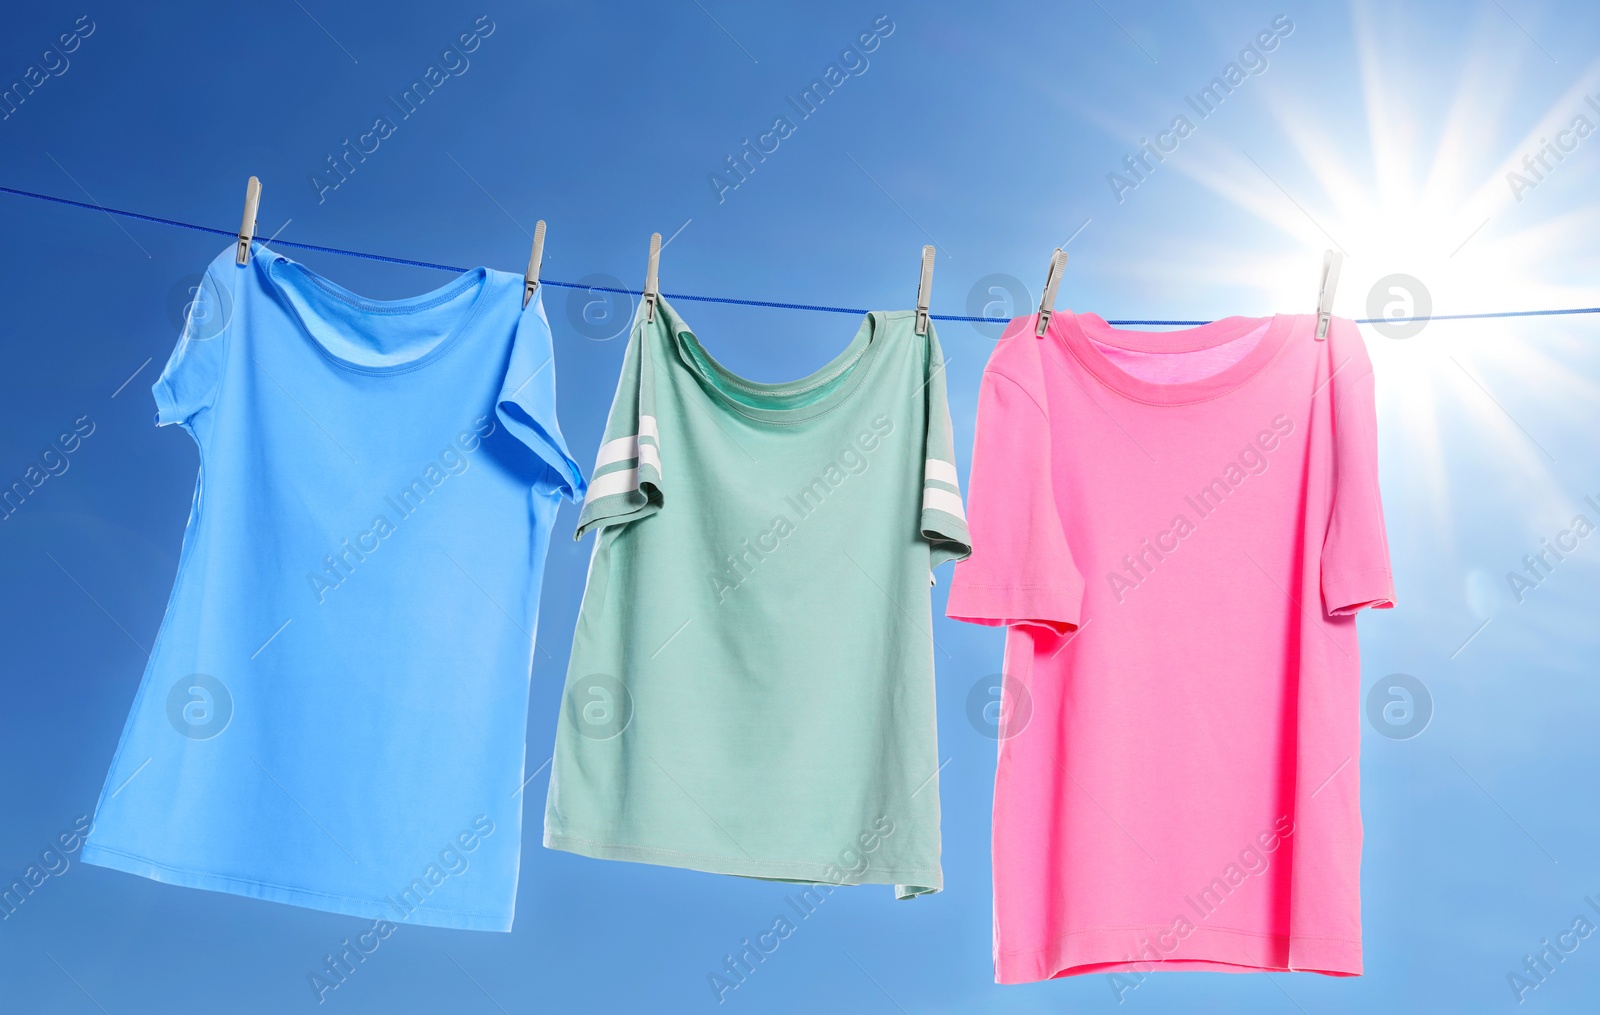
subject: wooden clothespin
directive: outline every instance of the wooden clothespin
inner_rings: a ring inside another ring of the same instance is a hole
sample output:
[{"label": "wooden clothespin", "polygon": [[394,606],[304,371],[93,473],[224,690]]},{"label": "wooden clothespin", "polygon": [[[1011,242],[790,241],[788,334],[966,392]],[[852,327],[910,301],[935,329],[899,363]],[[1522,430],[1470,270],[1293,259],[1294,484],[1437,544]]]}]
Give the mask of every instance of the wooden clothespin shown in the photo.
[{"label": "wooden clothespin", "polygon": [[662,241],[661,234],[657,232],[651,236],[646,279],[642,296],[645,304],[645,321],[653,322],[656,304],[660,300],[659,278],[659,264]]},{"label": "wooden clothespin", "polygon": [[921,271],[917,297],[915,330],[918,335],[926,335],[929,325],[929,312],[935,249],[932,245],[925,245],[922,249]]},{"label": "wooden clothespin", "polygon": [[1058,246],[1052,255],[1038,311],[1035,333],[1037,337],[1043,337],[1047,330],[1049,321],[1054,312],[1058,288],[1068,261],[1068,255]]},{"label": "wooden clothespin", "polygon": [[257,227],[257,217],[261,193],[261,185],[257,177],[251,176],[248,182],[244,210],[237,241],[236,264],[242,266],[248,264]]},{"label": "wooden clothespin", "polygon": [[1326,340],[1331,324],[1333,302],[1342,266],[1343,254],[1327,249],[1323,262],[1317,308],[1318,321],[1314,339],[1320,341]]},{"label": "wooden clothespin", "polygon": [[526,308],[531,301],[538,287],[546,233],[546,222],[542,219],[537,221],[533,236],[533,242],[531,254],[524,280],[525,284],[524,288],[523,307]]}]

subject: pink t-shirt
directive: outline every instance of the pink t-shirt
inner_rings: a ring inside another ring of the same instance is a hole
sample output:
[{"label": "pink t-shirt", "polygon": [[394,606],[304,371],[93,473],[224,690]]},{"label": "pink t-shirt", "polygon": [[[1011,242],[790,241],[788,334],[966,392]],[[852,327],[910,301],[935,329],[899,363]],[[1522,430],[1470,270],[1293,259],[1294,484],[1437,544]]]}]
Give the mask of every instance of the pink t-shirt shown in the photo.
[{"label": "pink t-shirt", "polygon": [[947,608],[950,617],[1007,628],[993,837],[996,977],[1002,984],[1105,971],[1121,997],[1151,970],[1297,970],[1352,976],[1361,972],[1358,609],[1394,605],[1378,482],[1372,367],[1354,324],[1335,318],[1327,341],[1314,340],[1314,315],[1228,319],[1184,331],[1155,333],[1115,330],[1098,317],[1061,311],[1038,339],[1033,316],[1012,321],[990,360],[982,382],[968,505],[973,554],[956,568]]}]

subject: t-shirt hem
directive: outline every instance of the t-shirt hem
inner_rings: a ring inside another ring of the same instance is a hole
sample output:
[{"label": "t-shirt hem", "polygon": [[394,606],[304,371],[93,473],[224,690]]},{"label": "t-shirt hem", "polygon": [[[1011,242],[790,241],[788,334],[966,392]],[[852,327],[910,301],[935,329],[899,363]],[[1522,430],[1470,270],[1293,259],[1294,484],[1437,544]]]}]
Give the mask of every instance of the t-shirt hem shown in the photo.
[{"label": "t-shirt hem", "polygon": [[898,899],[942,891],[942,872],[936,868],[882,868],[875,865],[853,880],[839,880],[840,869],[836,863],[793,860],[768,860],[701,853],[588,839],[547,830],[542,843],[547,847],[599,859],[618,860],[695,870],[711,873],[770,880],[791,881],[844,887],[862,884],[889,884],[895,886]]},{"label": "t-shirt hem", "polygon": [[[550,436],[542,423],[530,413],[527,407],[508,399],[504,399],[496,404],[497,416],[514,435],[540,458],[554,476],[553,490],[570,501],[581,504],[587,491],[587,485],[580,468],[563,446]],[[512,413],[514,409],[522,418]]]},{"label": "t-shirt hem", "polygon": [[168,378],[163,374],[152,386],[151,390],[157,409],[155,420],[157,426],[165,426],[182,422],[182,414],[178,407],[176,397],[172,391]]},{"label": "t-shirt hem", "polygon": [[423,925],[454,929],[508,932],[512,930],[513,914],[466,913],[423,904],[405,915],[390,901],[349,897],[169,865],[130,852],[90,842],[84,845],[80,855],[82,862],[141,876],[163,883],[221,892],[327,912],[388,921],[397,924]]},{"label": "t-shirt hem", "polygon": [[1001,984],[1019,984],[1069,976],[1102,973],[1144,974],[1153,971],[1273,972],[1310,972],[1333,976],[1359,976],[1363,973],[1361,941],[1353,938],[1293,934],[1287,935],[1214,927],[1196,927],[1187,935],[1178,939],[1171,924],[1142,927],[1089,928],[1062,935],[1049,948],[1011,953],[995,948],[995,980]]},{"label": "t-shirt hem", "polygon": [[1322,578],[1325,602],[1330,616],[1348,616],[1367,608],[1379,609],[1394,608],[1395,596],[1391,572],[1385,568],[1373,568],[1342,573],[1325,573]]},{"label": "t-shirt hem", "polygon": [[574,541],[580,540],[591,531],[600,528],[625,525],[656,512],[663,503],[659,475],[644,467],[637,487],[607,494],[585,501],[580,511],[579,521],[574,531]]},{"label": "t-shirt hem", "polygon": [[1079,625],[1082,593],[1064,586],[1012,584],[985,584],[962,580],[959,572],[952,584],[947,603],[946,615],[952,619],[991,626],[1008,626],[1020,624],[1034,624],[1062,632]]},{"label": "t-shirt hem", "polygon": [[937,566],[947,561],[961,561],[969,558],[972,552],[971,540],[964,520],[943,510],[924,507],[920,522],[920,533],[931,545],[931,566]]}]

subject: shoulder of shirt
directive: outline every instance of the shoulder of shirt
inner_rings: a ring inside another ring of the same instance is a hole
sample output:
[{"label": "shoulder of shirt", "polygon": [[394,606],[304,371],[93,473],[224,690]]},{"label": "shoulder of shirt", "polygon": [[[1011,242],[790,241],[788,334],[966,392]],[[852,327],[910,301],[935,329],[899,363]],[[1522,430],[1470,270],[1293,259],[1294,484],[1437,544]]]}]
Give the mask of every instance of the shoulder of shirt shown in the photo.
[{"label": "shoulder of shirt", "polygon": [[985,378],[1002,379],[1018,386],[1037,397],[1043,393],[1043,343],[1051,339],[1034,337],[1031,326],[1018,327],[1020,320],[1013,322],[997,342],[985,368]]},{"label": "shoulder of shirt", "polygon": [[[1335,317],[1330,328],[1326,346],[1330,373],[1335,379],[1335,384],[1342,380],[1347,382],[1356,381],[1373,373],[1373,366],[1362,334],[1353,320]],[[1315,327],[1314,317],[1310,326]]]}]

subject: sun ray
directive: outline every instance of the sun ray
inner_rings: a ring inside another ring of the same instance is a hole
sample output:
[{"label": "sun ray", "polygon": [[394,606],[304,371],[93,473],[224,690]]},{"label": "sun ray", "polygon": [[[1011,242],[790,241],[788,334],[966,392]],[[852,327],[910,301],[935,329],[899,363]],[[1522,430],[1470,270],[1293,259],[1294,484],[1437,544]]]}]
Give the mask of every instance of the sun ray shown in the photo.
[{"label": "sun ray", "polygon": [[[1400,35],[1392,22],[1379,29],[1373,7],[1358,3],[1352,13],[1364,138],[1352,145],[1347,125],[1310,114],[1289,90],[1262,90],[1276,143],[1254,153],[1209,137],[1161,167],[1195,183],[1236,213],[1282,235],[1283,243],[1266,250],[1258,230],[1229,230],[1158,249],[1131,251],[1104,267],[1130,279],[1163,278],[1172,291],[1222,291],[1261,311],[1308,312],[1317,253],[1335,245],[1348,253],[1337,308],[1342,317],[1403,316],[1413,310],[1424,286],[1434,315],[1600,305],[1595,237],[1600,231],[1600,202],[1579,203],[1534,189],[1519,202],[1505,174],[1528,170],[1522,158],[1587,109],[1584,98],[1600,90],[1600,60],[1579,71],[1522,133],[1509,118],[1525,97],[1507,85],[1526,53],[1504,46],[1504,27],[1480,14],[1454,93],[1426,132],[1401,111],[1428,109],[1426,101],[1407,101],[1409,91],[1437,93],[1439,81],[1414,76],[1392,43]],[[1517,513],[1561,511],[1574,500],[1553,460],[1562,425],[1589,418],[1600,399],[1600,383],[1575,363],[1596,358],[1596,319],[1532,318],[1510,320],[1431,322],[1412,338],[1390,338],[1386,327],[1363,326],[1378,378],[1386,444],[1398,449],[1405,496],[1424,498],[1441,549],[1455,548],[1454,505],[1484,492],[1460,488],[1445,463],[1467,458],[1484,461],[1519,495]],[[1553,165],[1544,179],[1593,171],[1590,167]],[[1394,300],[1380,280],[1400,272],[1421,284],[1401,280]],[[1600,137],[1593,139],[1571,159],[1600,157]],[[1296,246],[1305,249],[1305,258],[1284,256]],[[1152,301],[1178,306],[1157,292]]]}]

